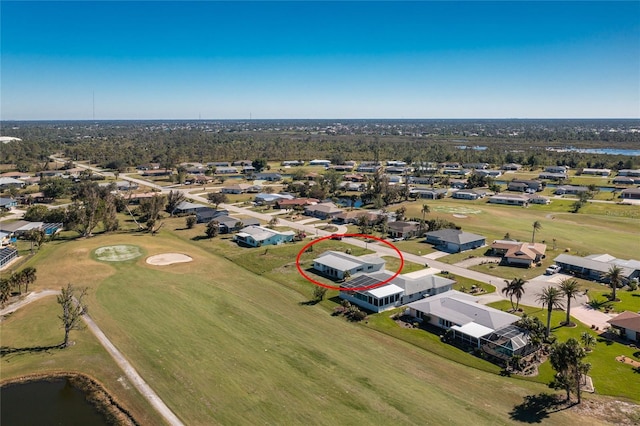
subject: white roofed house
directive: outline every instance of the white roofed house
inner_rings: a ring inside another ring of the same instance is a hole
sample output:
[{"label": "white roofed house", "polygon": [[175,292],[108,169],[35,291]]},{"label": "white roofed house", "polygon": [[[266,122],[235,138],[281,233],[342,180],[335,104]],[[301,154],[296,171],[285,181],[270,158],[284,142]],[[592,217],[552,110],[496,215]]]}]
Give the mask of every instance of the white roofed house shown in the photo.
[{"label": "white roofed house", "polygon": [[408,304],[409,314],[428,324],[447,330],[452,330],[453,339],[478,348],[481,346],[481,338],[489,335],[495,331],[515,323],[520,319],[519,317],[478,303],[478,299],[473,296],[452,290]]},{"label": "white roofed house", "polygon": [[327,219],[334,218],[345,210],[338,208],[334,203],[328,202],[326,203],[321,203],[314,205],[306,206],[304,212],[305,215],[312,216],[322,219]]},{"label": "white roofed house", "polygon": [[313,268],[322,274],[335,279],[344,279],[347,271],[352,277],[360,273],[368,273],[380,271],[385,266],[385,260],[377,256],[368,255],[362,256],[355,256],[336,251],[326,251],[313,261]]},{"label": "white roofed house", "polygon": [[278,245],[287,242],[292,242],[295,235],[294,231],[286,231],[282,232],[254,225],[250,225],[242,229],[234,236],[234,240],[239,243],[253,247],[259,247],[269,245]]}]

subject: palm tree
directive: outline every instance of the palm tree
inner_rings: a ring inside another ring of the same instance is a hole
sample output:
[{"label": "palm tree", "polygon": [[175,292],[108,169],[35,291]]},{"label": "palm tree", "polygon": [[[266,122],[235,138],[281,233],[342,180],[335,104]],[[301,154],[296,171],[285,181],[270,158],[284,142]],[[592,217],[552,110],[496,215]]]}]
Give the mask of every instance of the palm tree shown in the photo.
[{"label": "palm tree", "polygon": [[579,283],[573,278],[566,278],[559,282],[559,288],[562,293],[567,299],[566,312],[566,316],[565,325],[571,325],[570,318],[571,299],[575,299],[579,292],[581,291]]},{"label": "palm tree", "polygon": [[608,283],[612,289],[611,301],[617,301],[616,292],[618,286],[622,283],[624,278],[622,274],[622,270],[619,266],[615,265],[610,267],[608,271],[602,275],[602,279]]},{"label": "palm tree", "polygon": [[[527,282],[521,278],[514,278],[512,281],[504,280],[507,285],[501,291],[505,294],[509,296],[512,307],[515,312],[519,308],[519,302],[524,294],[525,293],[524,286]],[[513,300],[514,296],[516,299],[516,304],[514,307]]]},{"label": "palm tree", "polygon": [[541,223],[538,221],[534,221],[532,225],[533,230],[532,235],[532,241],[530,242],[534,243],[535,241],[535,235],[536,231],[540,230],[542,227]]},{"label": "palm tree", "polygon": [[554,308],[562,309],[563,307],[561,301],[562,293],[556,288],[552,286],[547,286],[549,287],[543,288],[542,292],[538,294],[537,301],[544,306],[546,306],[548,311],[547,316],[547,324],[545,336],[549,337],[550,333],[550,329],[551,315]]},{"label": "palm tree", "polygon": [[580,339],[587,352],[590,352],[592,347],[596,345],[596,339],[591,333],[584,331],[581,335]]},{"label": "palm tree", "polygon": [[4,307],[6,303],[9,299],[11,295],[12,286],[11,283],[10,279],[6,278],[0,278],[0,307]]},{"label": "palm tree", "polygon": [[28,286],[36,281],[36,268],[32,267],[25,267],[21,272],[25,285],[25,293],[28,292]]},{"label": "palm tree", "polygon": [[428,204],[424,203],[422,206],[421,213],[422,211],[422,220],[424,223],[425,219],[425,215],[429,213],[430,213],[430,208]]}]

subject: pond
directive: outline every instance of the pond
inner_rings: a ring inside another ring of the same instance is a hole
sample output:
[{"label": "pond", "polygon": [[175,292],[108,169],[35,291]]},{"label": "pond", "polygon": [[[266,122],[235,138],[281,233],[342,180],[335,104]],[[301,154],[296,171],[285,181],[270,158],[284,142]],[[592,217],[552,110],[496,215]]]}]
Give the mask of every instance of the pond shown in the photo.
[{"label": "pond", "polygon": [[342,207],[353,207],[358,208],[362,206],[363,204],[362,200],[359,197],[353,204],[351,198],[345,197],[340,197],[337,203],[336,204]]},{"label": "pond", "polygon": [[105,416],[100,413],[97,408],[88,402],[83,392],[72,385],[68,378],[57,378],[49,380],[41,380],[25,383],[19,383],[2,386],[0,390],[2,402],[0,412],[0,425],[90,425],[94,426],[109,425]]}]

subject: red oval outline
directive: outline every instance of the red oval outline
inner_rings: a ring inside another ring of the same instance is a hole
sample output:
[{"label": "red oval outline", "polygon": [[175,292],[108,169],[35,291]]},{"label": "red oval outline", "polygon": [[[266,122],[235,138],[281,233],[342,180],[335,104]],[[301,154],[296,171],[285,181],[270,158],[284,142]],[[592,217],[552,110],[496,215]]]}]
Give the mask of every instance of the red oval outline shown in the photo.
[{"label": "red oval outline", "polygon": [[348,291],[363,291],[380,287],[388,283],[400,275],[400,273],[404,265],[404,258],[400,250],[396,246],[391,243],[373,235],[361,234],[333,234],[313,240],[304,246],[299,252],[296,258],[296,268],[301,275],[310,282],[321,287],[340,291],[341,287],[337,286],[333,286],[319,282],[308,276],[302,269],[300,265],[300,258],[307,249],[318,242],[329,239],[333,239],[336,237],[363,237],[369,239],[374,239],[387,245],[397,252],[400,260],[400,266],[393,276],[382,282],[368,286],[356,287],[348,289]]}]

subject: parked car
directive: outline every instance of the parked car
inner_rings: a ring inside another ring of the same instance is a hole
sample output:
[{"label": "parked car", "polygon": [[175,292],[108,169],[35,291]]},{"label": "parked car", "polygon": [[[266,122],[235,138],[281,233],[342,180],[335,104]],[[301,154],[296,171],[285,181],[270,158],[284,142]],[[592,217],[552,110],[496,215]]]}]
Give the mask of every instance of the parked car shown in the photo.
[{"label": "parked car", "polygon": [[339,234],[332,234],[330,238],[332,240],[342,240],[343,236]]},{"label": "parked car", "polygon": [[552,275],[561,271],[561,267],[555,264],[548,267],[545,272],[546,275]]}]

